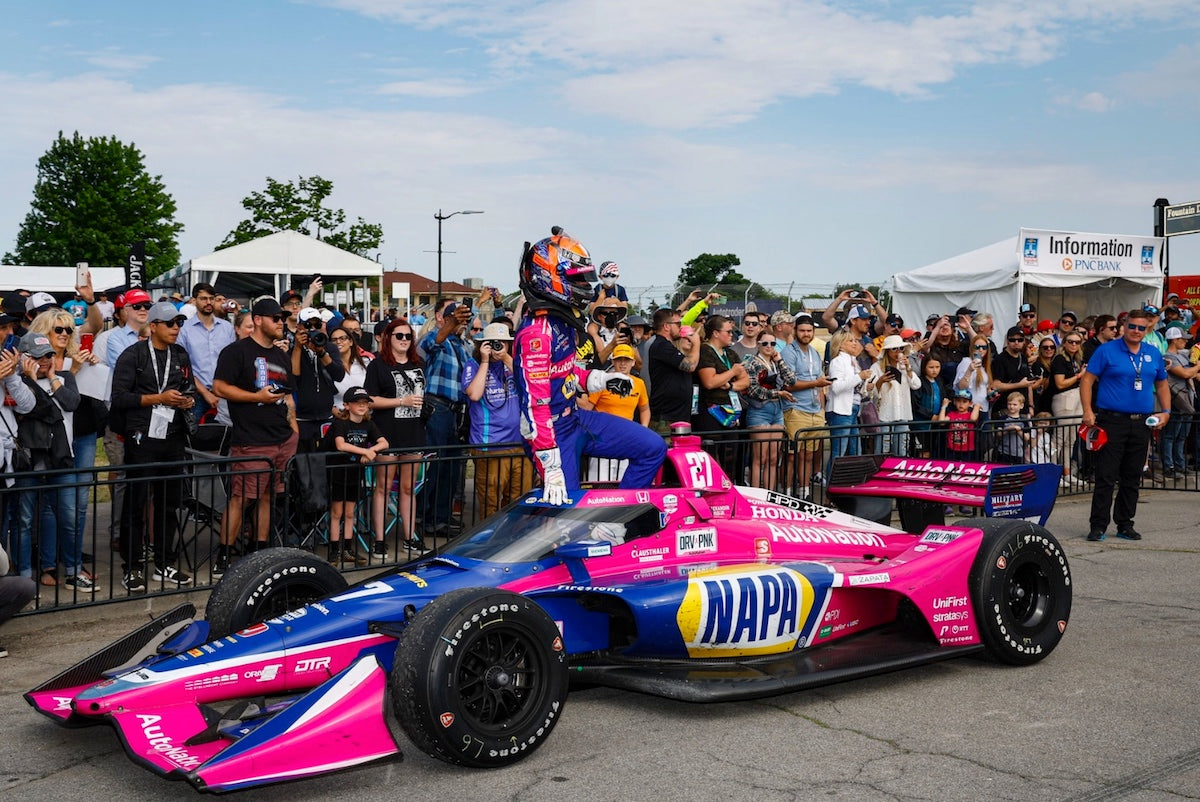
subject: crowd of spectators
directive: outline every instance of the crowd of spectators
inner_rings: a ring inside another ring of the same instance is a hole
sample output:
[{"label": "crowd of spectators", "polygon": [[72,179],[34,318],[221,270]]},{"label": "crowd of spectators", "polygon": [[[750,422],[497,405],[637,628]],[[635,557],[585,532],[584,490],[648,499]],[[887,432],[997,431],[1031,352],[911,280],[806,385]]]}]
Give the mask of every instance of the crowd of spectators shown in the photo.
[{"label": "crowd of spectators", "polygon": [[[219,577],[240,553],[268,541],[275,488],[253,466],[273,465],[278,478],[293,455],[336,450],[341,471],[331,485],[330,560],[360,566],[368,560],[353,546],[357,503],[369,503],[373,556],[387,557],[390,542],[412,552],[460,530],[466,462],[422,458],[422,450],[445,454],[460,448],[474,458],[474,514],[484,518],[531,488],[535,474],[521,440],[511,344],[521,309],[504,310],[489,289],[476,298],[440,299],[427,317],[385,311],[374,323],[315,303],[319,280],[306,289],[242,304],[204,283],[156,300],[142,288],[107,296],[83,285],[65,304],[42,292],[11,294],[0,309],[1,454],[5,470],[20,475],[1,495],[0,537],[17,575],[87,595],[96,589],[83,539],[89,506],[87,477],[101,442],[113,477],[110,539],[121,560],[121,584],[129,592],[193,582],[177,563],[183,471],[154,467],[179,462],[197,425],[228,425],[232,455],[247,466],[233,473],[211,573]],[[1030,303],[1009,326],[968,307],[928,318],[919,332],[865,291],[846,290],[818,314],[749,311],[737,320],[710,312],[719,296],[694,292],[675,308],[658,308],[649,320],[631,313],[616,263],[605,262],[577,351],[577,362],[632,378],[632,393],[595,392],[578,399],[580,407],[626,418],[665,436],[681,420],[716,443],[714,454],[733,480],[771,489],[808,488],[828,474],[834,457],[865,452],[1005,462],[1058,461],[1069,477],[1087,478],[1090,460],[1073,444],[1049,439],[1049,421],[1081,417],[1080,381],[1095,348],[1120,336],[1124,315],[1079,316],[1071,310],[1041,321]],[[1162,466],[1167,476],[1186,470],[1197,372],[1196,321],[1186,301],[1169,295],[1163,310],[1146,305],[1152,323],[1144,341],[1164,353],[1176,411],[1162,435]],[[598,478],[616,480],[625,467],[615,459]]]}]

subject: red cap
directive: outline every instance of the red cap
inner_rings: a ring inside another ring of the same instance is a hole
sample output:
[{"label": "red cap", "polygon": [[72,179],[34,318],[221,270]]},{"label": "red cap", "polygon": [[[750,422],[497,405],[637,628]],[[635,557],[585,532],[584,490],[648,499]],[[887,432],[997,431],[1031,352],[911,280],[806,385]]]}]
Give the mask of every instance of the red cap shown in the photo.
[{"label": "red cap", "polygon": [[1083,443],[1085,449],[1089,451],[1099,451],[1107,442],[1107,434],[1101,427],[1093,425],[1088,425],[1084,424],[1079,427],[1079,436]]},{"label": "red cap", "polygon": [[119,309],[125,306],[138,303],[152,303],[152,299],[150,295],[143,290],[135,288],[127,291],[117,297],[113,307]]},{"label": "red cap", "polygon": [[1037,332],[1042,332],[1054,330],[1057,326],[1053,321],[1046,319],[1039,322],[1036,328]]}]

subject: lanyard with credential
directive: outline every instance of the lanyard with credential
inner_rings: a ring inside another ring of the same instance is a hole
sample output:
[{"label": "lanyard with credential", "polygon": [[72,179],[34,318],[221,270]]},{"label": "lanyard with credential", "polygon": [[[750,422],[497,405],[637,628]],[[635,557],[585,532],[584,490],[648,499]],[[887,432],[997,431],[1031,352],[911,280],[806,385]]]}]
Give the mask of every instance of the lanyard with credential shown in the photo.
[{"label": "lanyard with credential", "polygon": [[158,383],[158,391],[160,394],[165,392],[171,369],[171,353],[170,348],[166,349],[166,361],[161,379],[159,378],[158,371],[158,366],[151,340],[147,340],[147,344],[150,356],[151,365],[154,372],[155,381]]},{"label": "lanyard with credential", "polygon": [[[1129,353],[1127,348],[1127,355],[1131,364],[1135,371],[1135,378],[1133,384],[1133,391],[1142,391],[1141,369],[1142,371],[1142,360],[1130,352]],[[1140,352],[1137,356],[1140,357]]]}]

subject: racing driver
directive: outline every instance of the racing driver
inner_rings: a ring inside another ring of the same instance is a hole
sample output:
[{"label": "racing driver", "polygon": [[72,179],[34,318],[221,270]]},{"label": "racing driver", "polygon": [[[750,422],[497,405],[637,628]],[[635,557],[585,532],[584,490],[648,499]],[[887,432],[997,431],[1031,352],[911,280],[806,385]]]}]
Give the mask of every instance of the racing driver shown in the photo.
[{"label": "racing driver", "polygon": [[595,272],[587,249],[556,226],[551,236],[525,248],[520,267],[520,285],[525,298],[525,312],[514,339],[514,370],[521,411],[520,429],[543,480],[542,502],[558,505],[570,502],[568,491],[580,489],[579,468],[581,455],[628,459],[628,467],[618,486],[622,488],[649,488],[665,455],[667,446],[658,434],[631,421],[610,414],[578,408],[576,394],[606,390],[628,395],[633,384],[622,374],[586,369],[575,363],[578,336],[587,334],[584,313],[592,299]]}]

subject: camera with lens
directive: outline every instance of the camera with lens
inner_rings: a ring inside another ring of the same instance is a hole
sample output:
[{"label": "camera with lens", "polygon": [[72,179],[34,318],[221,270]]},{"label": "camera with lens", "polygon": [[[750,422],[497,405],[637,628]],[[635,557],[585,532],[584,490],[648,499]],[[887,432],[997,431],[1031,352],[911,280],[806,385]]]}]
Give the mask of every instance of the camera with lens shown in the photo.
[{"label": "camera with lens", "polygon": [[769,372],[764,369],[759,371],[757,378],[759,386],[764,389],[773,390],[778,388],[778,374],[773,372]]},{"label": "camera with lens", "polygon": [[597,307],[593,313],[593,318],[605,328],[611,330],[616,328],[618,323],[626,317],[626,309],[622,307]]},{"label": "camera with lens", "polygon": [[328,335],[323,331],[317,330],[313,330],[309,332],[308,338],[310,343],[316,348],[324,348],[328,342]]},{"label": "camera with lens", "polygon": [[491,340],[486,342],[490,348],[492,352],[498,352],[502,351],[504,347],[505,341],[501,340]]}]

